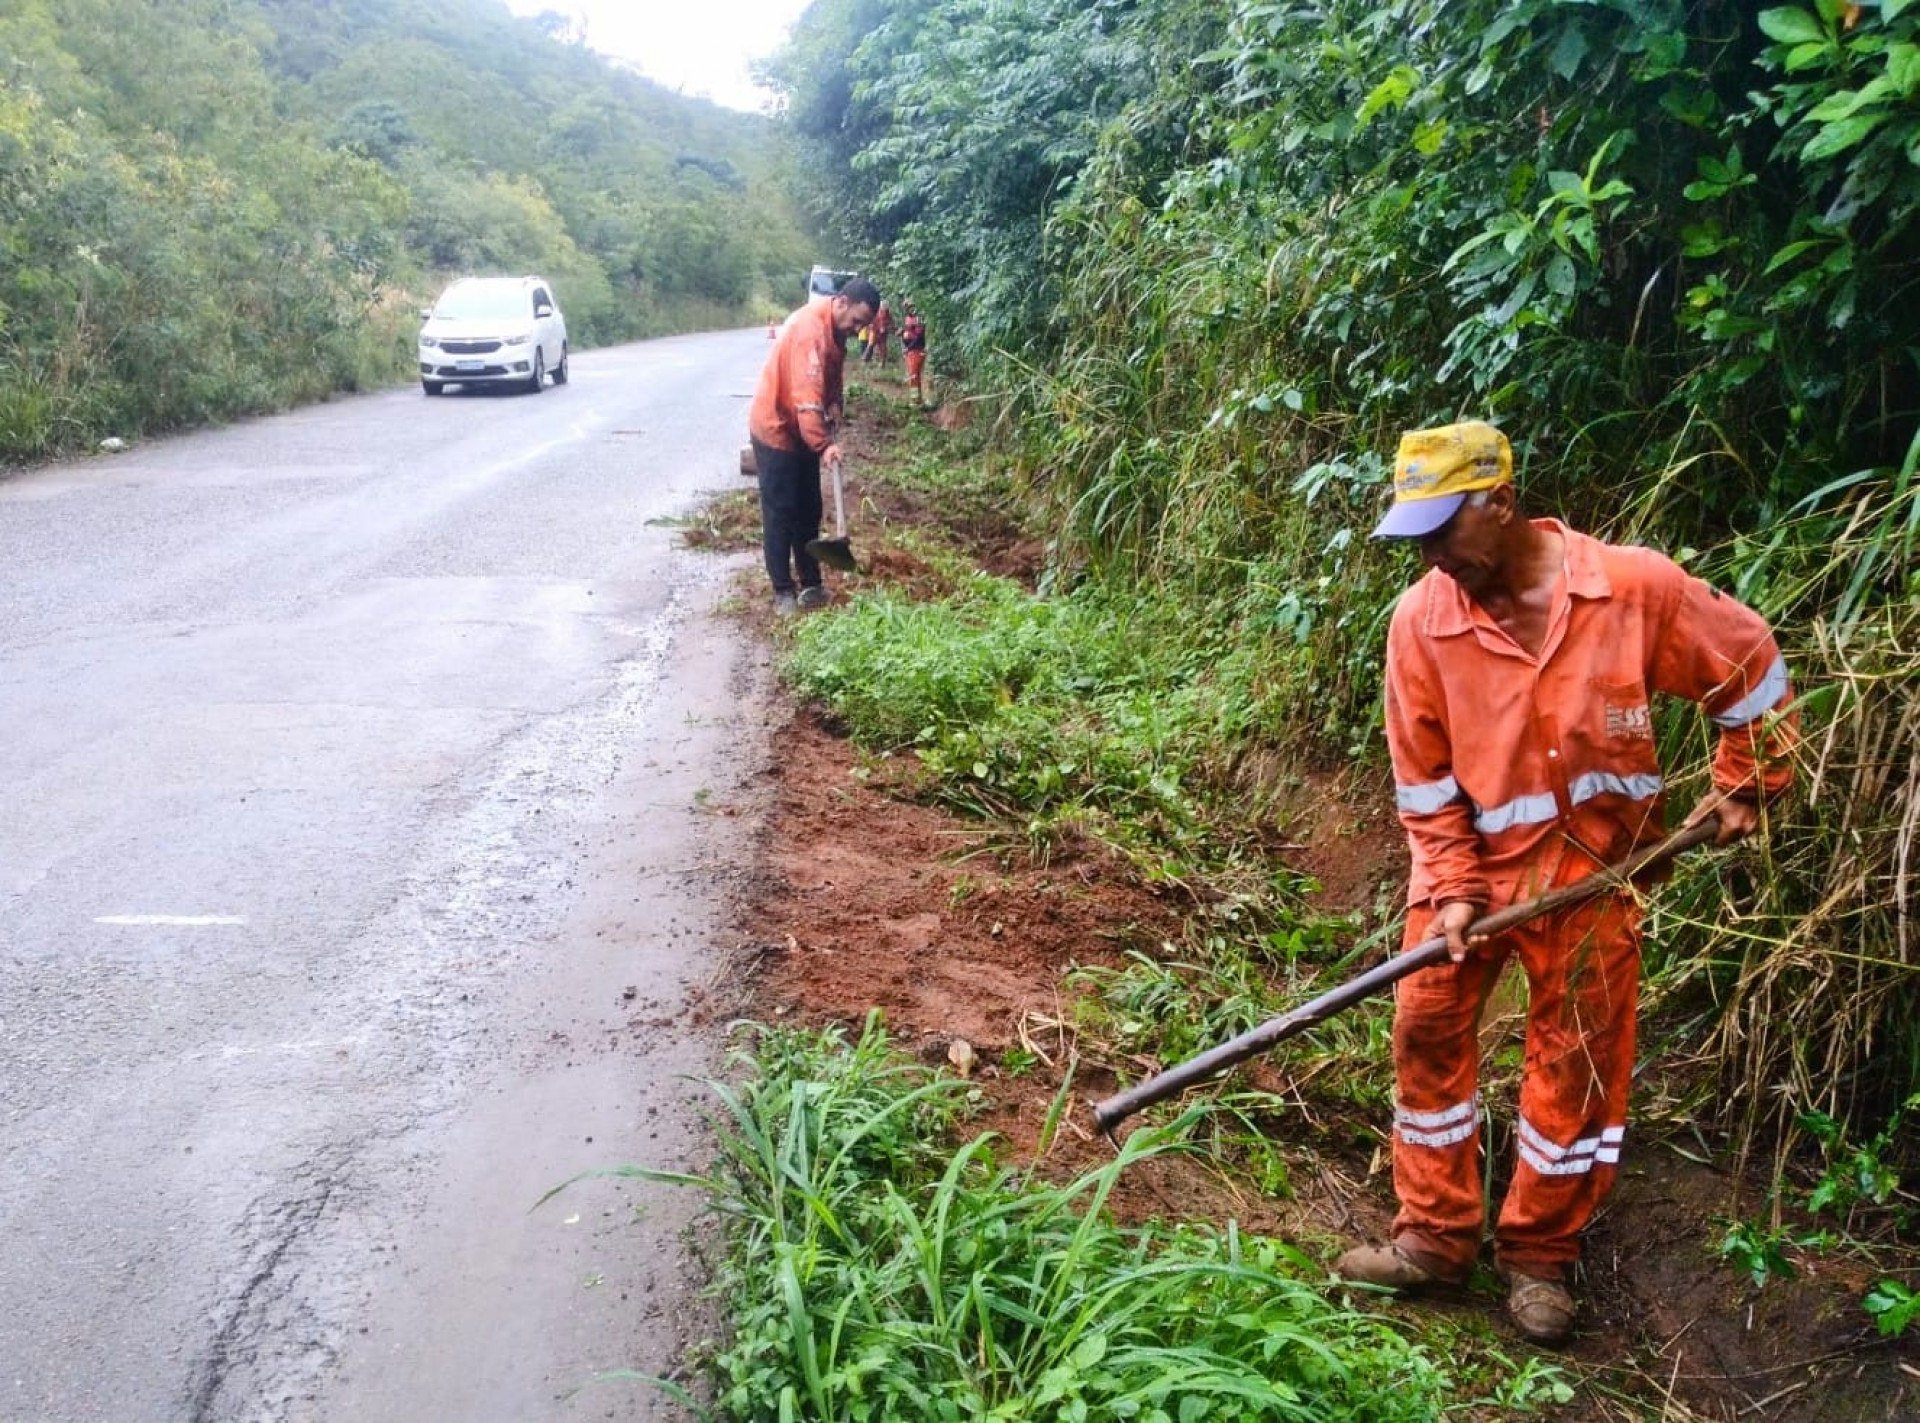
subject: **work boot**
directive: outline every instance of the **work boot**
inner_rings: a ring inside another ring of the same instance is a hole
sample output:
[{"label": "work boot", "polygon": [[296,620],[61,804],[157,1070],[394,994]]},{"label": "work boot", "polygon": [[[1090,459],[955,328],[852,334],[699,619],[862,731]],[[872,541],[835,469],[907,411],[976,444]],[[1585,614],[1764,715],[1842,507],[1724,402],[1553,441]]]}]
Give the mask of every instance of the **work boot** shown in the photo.
[{"label": "work boot", "polygon": [[1426,1267],[1403,1252],[1397,1244],[1363,1245],[1348,1249],[1334,1264],[1334,1273],[1343,1280],[1405,1290],[1452,1282],[1446,1277]]},{"label": "work boot", "polygon": [[805,610],[814,610],[827,606],[831,599],[831,594],[821,585],[808,585],[800,589],[798,595],[798,607]]},{"label": "work boot", "polygon": [[795,595],[791,592],[777,592],[774,597],[774,612],[777,617],[785,618],[795,614],[798,606]]},{"label": "work boot", "polygon": [[1535,1344],[1555,1345],[1565,1342],[1572,1332],[1576,1306],[1571,1293],[1560,1280],[1538,1277],[1514,1271],[1509,1274],[1509,1311],[1520,1333]]}]

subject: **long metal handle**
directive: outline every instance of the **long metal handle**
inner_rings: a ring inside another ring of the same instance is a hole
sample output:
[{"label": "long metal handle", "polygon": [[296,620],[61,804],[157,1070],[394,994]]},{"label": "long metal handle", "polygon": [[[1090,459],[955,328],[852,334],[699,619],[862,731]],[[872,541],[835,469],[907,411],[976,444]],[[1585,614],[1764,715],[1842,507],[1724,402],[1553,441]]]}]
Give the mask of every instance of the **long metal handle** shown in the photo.
[{"label": "long metal handle", "polygon": [[843,460],[835,460],[831,473],[835,507],[835,537],[839,540],[845,540],[847,532],[844,511],[842,480],[842,468]]},{"label": "long metal handle", "polygon": [[[1314,1026],[1414,972],[1448,959],[1445,936],[1435,936],[1312,1000],[1092,1106],[1096,1123],[1106,1134],[1131,1115]],[[1476,920],[1467,930],[1468,936],[1495,936],[1533,918],[1575,904],[1625,884],[1644,871],[1710,839],[1718,832],[1717,817],[1709,816],[1603,870],[1521,904],[1513,905]]]}]

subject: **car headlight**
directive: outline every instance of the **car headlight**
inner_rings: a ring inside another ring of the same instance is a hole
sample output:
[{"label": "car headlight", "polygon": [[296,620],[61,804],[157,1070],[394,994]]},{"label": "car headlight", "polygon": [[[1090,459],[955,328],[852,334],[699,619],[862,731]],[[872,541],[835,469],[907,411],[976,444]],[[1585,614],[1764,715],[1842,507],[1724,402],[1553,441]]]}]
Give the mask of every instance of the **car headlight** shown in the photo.
[{"label": "car headlight", "polygon": [[501,338],[503,345],[512,346],[521,346],[529,343],[532,338],[530,334],[523,333],[505,336]]},{"label": "car headlight", "polygon": [[422,334],[418,339],[418,343],[420,347],[430,349],[437,349],[439,345],[439,338]]}]

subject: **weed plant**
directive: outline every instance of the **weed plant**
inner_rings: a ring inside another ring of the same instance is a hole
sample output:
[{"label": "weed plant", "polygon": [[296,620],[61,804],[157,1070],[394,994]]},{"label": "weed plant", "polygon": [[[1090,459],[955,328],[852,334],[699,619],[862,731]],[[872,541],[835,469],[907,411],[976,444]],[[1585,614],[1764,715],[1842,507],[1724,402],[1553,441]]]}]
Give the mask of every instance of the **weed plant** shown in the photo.
[{"label": "weed plant", "polygon": [[1043,854],[1057,837],[1092,834],[1134,856],[1149,876],[1185,883],[1208,878],[1262,902],[1291,895],[1299,881],[1252,852],[1261,807],[1235,775],[1236,756],[1266,739],[1263,682],[1286,652],[1272,636],[1197,623],[1185,605],[1092,582],[1057,596],[1037,596],[1006,580],[974,572],[946,598],[921,603],[884,589],[859,599],[844,614],[799,626],[784,671],[795,689],[824,703],[867,750],[917,752],[926,796],[969,813],[1023,826],[1034,849]]},{"label": "weed plant", "polygon": [[1431,1361],[1382,1320],[1334,1306],[1309,1284],[1321,1270],[1281,1242],[1193,1225],[1119,1229],[1105,1213],[1123,1171],[1167,1146],[1158,1134],[1136,1133],[1114,1161],[1060,1186],[996,1163],[987,1136],[950,1150],[942,1132],[963,1114],[968,1086],[892,1056],[876,1017],[851,1045],[837,1029],[821,1035],[763,1030],[736,1055],[745,1080],[719,1086],[721,1160],[712,1175],[696,1181],[730,1225],[730,1251],[715,1288],[731,1309],[732,1335],[713,1357],[714,1417],[748,1420],[1001,1420],[1139,1419],[1144,1423],[1209,1420],[1398,1421],[1439,1417],[1444,1380]]}]

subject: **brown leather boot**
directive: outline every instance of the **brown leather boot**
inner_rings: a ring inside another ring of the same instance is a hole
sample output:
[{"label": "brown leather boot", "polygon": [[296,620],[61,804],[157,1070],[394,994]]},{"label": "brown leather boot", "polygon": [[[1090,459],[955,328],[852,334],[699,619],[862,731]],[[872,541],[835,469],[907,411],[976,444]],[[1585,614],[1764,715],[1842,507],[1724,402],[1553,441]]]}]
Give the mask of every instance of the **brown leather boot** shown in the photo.
[{"label": "brown leather boot", "polygon": [[1561,1280],[1538,1277],[1514,1271],[1509,1276],[1509,1311],[1520,1333],[1535,1344],[1556,1345],[1565,1342],[1573,1331],[1575,1304],[1570,1292]]},{"label": "brown leather boot", "polygon": [[1445,1277],[1408,1256],[1395,1244],[1363,1245],[1350,1248],[1333,1264],[1334,1273],[1343,1280],[1405,1290],[1450,1282]]}]

